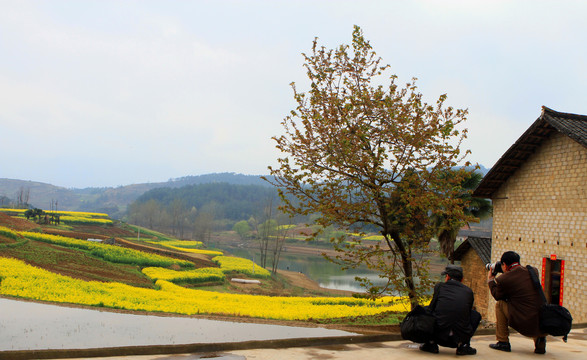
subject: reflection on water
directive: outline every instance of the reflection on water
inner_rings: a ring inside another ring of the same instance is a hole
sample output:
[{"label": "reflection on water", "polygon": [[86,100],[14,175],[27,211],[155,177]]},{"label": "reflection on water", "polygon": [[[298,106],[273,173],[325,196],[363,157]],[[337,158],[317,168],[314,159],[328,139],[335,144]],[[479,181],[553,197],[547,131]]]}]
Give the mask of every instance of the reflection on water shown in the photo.
[{"label": "reflection on water", "polygon": [[[332,289],[351,291],[361,293],[366,291],[355,279],[355,277],[367,278],[376,286],[385,286],[386,280],[379,277],[377,273],[368,269],[364,266],[354,269],[341,270],[340,266],[333,263],[320,256],[303,254],[304,255],[284,252],[281,256],[278,266],[279,269],[300,272],[304,274],[309,278],[319,283],[321,287]],[[249,259],[258,262],[260,258],[258,250],[249,248],[221,247],[221,249],[228,252],[233,255]],[[446,264],[446,259],[436,258],[432,260],[432,266],[430,275],[434,281],[442,281],[440,273]]]},{"label": "reflection on water", "polygon": [[359,286],[359,283],[355,280],[355,276],[359,276],[368,278],[373,284],[378,285],[384,285],[385,281],[380,278],[374,274],[369,274],[362,273],[354,275],[352,274],[334,275],[329,277],[325,280],[319,280],[319,285],[324,288],[343,290],[346,290],[356,292],[365,292],[365,288]]},{"label": "reflection on water", "polygon": [[124,346],[157,345],[233,342],[310,337],[322,337],[356,335],[348,332],[318,328],[295,327],[248,323],[239,323],[182,317],[170,317],[124,314],[105,311],[82,309],[20,301],[0,298],[0,351],[15,350],[64,349],[79,349]]},{"label": "reflection on water", "polygon": [[[321,256],[309,255],[290,254],[286,253],[282,253],[278,267],[279,269],[300,272],[304,274],[309,278],[319,283],[321,287],[332,289],[353,291],[354,292],[365,292],[364,288],[360,286],[354,277],[367,277],[376,285],[381,285],[385,284],[385,280],[379,278],[377,274],[364,267],[342,271],[339,265],[337,265],[325,259]],[[253,260],[254,259],[259,260],[259,251],[255,249],[239,248],[222,248],[233,255]]]}]

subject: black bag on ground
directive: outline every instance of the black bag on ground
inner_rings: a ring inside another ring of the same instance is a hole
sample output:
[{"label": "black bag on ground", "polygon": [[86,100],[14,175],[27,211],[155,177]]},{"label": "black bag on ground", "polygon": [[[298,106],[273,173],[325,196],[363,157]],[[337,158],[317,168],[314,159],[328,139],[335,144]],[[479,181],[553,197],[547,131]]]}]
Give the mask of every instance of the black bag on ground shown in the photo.
[{"label": "black bag on ground", "polygon": [[423,343],[433,339],[434,334],[435,318],[427,309],[419,305],[418,305],[411,311],[410,311],[402,321],[400,325],[401,336],[405,340],[409,340],[418,343]]},{"label": "black bag on ground", "polygon": [[539,316],[540,316],[539,324],[541,332],[547,334],[554,336],[563,336],[563,341],[567,342],[567,337],[572,327],[572,317],[569,311],[564,307],[557,304],[548,304],[545,296],[537,276],[531,266],[527,265],[527,269],[529,270],[530,276],[535,287],[542,296],[544,303],[541,308]]},{"label": "black bag on ground", "polygon": [[567,342],[567,336],[572,327],[572,317],[569,311],[565,307],[555,304],[544,304],[540,310],[540,331],[554,336],[563,336],[563,340]]}]

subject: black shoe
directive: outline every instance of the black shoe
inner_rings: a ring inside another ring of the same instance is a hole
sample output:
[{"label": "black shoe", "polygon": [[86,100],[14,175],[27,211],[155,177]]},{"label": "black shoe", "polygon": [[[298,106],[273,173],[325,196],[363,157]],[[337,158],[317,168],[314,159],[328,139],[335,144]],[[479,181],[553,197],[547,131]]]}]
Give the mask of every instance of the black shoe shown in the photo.
[{"label": "black shoe", "polygon": [[490,344],[489,347],[493,349],[507,352],[511,352],[511,346],[509,342],[502,342],[500,341],[495,344]]},{"label": "black shoe", "polygon": [[544,337],[538,337],[535,342],[535,348],[534,353],[539,354],[545,354],[546,352],[545,347],[546,349],[546,338]]},{"label": "black shoe", "polygon": [[439,348],[437,344],[433,343],[425,343],[420,345],[419,350],[426,352],[433,353],[439,353]]},{"label": "black shoe", "polygon": [[475,355],[477,352],[475,348],[470,347],[470,345],[465,345],[457,347],[456,354],[457,355]]}]

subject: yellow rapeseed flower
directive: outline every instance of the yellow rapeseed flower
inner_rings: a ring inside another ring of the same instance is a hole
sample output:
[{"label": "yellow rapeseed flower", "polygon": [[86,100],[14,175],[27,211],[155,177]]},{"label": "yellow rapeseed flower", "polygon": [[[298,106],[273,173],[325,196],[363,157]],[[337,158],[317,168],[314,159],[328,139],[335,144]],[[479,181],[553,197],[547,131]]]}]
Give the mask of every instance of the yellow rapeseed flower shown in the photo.
[{"label": "yellow rapeseed flower", "polygon": [[188,289],[163,280],[157,280],[158,290],[141,288],[115,282],[109,283],[93,281],[85,281],[53,273],[46,270],[34,267],[16,259],[0,257],[0,294],[10,296],[48,301],[118,308],[131,310],[154,311],[182,314],[215,314],[289,320],[322,319],[355,316],[371,315],[391,311],[405,311],[410,307],[406,298],[385,298],[374,301],[347,297],[339,298],[277,297],[219,293],[201,290]]}]

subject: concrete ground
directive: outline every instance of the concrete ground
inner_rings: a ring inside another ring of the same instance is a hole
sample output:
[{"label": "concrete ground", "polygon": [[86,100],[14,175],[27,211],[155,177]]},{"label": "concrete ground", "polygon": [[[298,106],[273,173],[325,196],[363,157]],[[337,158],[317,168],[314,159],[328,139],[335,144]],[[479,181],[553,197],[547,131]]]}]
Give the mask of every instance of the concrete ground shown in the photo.
[{"label": "concrete ground", "polygon": [[[387,359],[408,359],[412,360],[427,359],[443,359],[456,358],[455,349],[440,347],[440,354],[432,354],[419,351],[417,344],[402,340],[347,344],[297,347],[281,348],[258,348],[250,349],[161,355],[127,356],[121,356],[93,358],[99,360],[119,359],[130,360],[190,360],[194,359],[257,360],[277,360],[332,359],[350,360]],[[580,328],[572,331],[566,344],[559,338],[547,337],[546,355],[533,354],[534,346],[532,339],[516,334],[509,336],[513,352],[507,353],[490,349],[488,345],[495,342],[495,335],[487,335],[475,336],[472,340],[471,346],[477,349],[477,355],[470,358],[479,359],[500,359],[506,360],[521,359],[549,359],[582,360],[587,359],[587,328]]]}]

